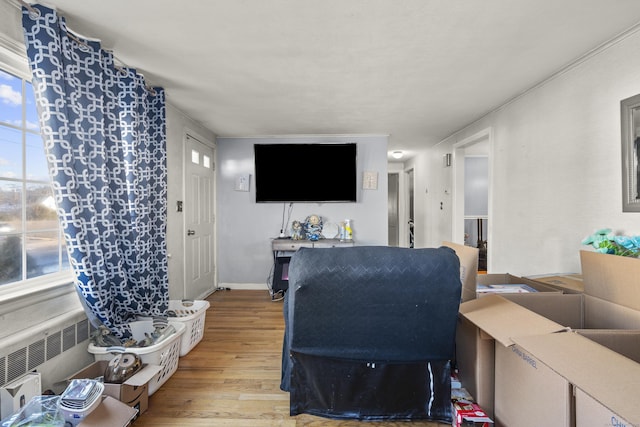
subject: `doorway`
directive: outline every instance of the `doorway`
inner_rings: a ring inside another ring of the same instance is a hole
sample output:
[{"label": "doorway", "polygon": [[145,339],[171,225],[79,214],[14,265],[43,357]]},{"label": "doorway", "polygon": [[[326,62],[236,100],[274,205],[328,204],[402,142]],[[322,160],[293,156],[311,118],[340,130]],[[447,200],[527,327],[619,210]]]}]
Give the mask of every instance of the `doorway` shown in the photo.
[{"label": "doorway", "polygon": [[415,213],[414,204],[414,170],[410,169],[405,172],[405,179],[407,191],[407,230],[408,248],[415,248],[415,224],[414,217]]},{"label": "doorway", "polygon": [[405,169],[402,164],[394,163],[389,163],[388,182],[388,242],[389,246],[409,247],[414,248],[414,190],[413,169]]},{"label": "doorway", "polygon": [[184,208],[185,227],[184,258],[185,262],[184,298],[189,299],[199,299],[215,290],[215,251],[214,201],[215,177],[214,148],[202,142],[190,135],[185,135],[185,193]]},{"label": "doorway", "polygon": [[399,173],[389,173],[388,176],[388,246],[399,246],[399,239],[400,235],[399,226],[400,221],[399,216]]},{"label": "doorway", "polygon": [[465,139],[454,145],[453,162],[453,200],[452,238],[454,242],[478,248],[480,252],[479,257],[479,271],[486,271],[490,269],[491,237],[491,189],[492,175],[491,168],[492,134],[490,127]]}]

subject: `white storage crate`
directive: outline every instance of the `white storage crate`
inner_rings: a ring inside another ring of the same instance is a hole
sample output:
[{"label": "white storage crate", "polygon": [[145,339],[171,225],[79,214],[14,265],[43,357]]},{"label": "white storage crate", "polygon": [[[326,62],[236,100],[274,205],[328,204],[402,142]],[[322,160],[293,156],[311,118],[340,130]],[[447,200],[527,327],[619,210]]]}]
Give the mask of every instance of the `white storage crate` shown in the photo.
[{"label": "white storage crate", "polygon": [[209,301],[202,300],[186,301],[174,300],[170,300],[169,305],[169,310],[174,311],[178,317],[170,317],[170,321],[178,321],[184,323],[186,328],[185,332],[182,338],[180,356],[184,356],[190,352],[202,339],[204,334],[204,328],[206,312],[210,305]]},{"label": "white storage crate", "polygon": [[[168,310],[175,312],[176,316],[167,317],[171,322],[180,322],[184,324],[186,328],[181,341],[180,357],[184,356],[190,352],[202,339],[204,334],[204,327],[207,309],[211,306],[207,300],[169,300]],[[150,321],[151,317],[146,317],[138,316],[138,319]]]},{"label": "white storage crate", "polygon": [[[161,370],[149,383],[149,395],[151,395],[174,374],[178,367],[182,337],[186,329],[184,323],[172,320],[169,320],[169,324],[175,328],[176,332],[166,339],[157,344],[146,347],[128,347],[126,351],[132,353],[137,354],[145,364],[151,364],[161,366]],[[145,339],[145,332],[150,334],[154,331],[153,320],[139,320],[129,323],[133,338],[139,341]],[[99,347],[89,343],[88,351],[93,354],[96,361],[103,360],[111,360],[115,355],[108,351],[108,347]]]}]

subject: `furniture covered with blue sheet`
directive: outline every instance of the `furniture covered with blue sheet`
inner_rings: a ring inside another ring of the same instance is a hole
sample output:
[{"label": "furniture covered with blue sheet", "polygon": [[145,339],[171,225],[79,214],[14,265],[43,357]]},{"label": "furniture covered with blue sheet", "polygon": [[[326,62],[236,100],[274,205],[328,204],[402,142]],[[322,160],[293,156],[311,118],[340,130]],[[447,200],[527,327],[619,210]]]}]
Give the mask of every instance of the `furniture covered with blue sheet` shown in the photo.
[{"label": "furniture covered with blue sheet", "polygon": [[347,248],[302,248],[292,256],[289,268],[289,285],[284,304],[285,331],[282,360],[282,389],[290,392],[290,415],[307,413],[331,418],[373,420],[396,419],[400,420],[425,419],[451,423],[451,362],[453,358],[457,315],[461,297],[460,264],[455,252],[448,247],[416,249],[378,246]]}]

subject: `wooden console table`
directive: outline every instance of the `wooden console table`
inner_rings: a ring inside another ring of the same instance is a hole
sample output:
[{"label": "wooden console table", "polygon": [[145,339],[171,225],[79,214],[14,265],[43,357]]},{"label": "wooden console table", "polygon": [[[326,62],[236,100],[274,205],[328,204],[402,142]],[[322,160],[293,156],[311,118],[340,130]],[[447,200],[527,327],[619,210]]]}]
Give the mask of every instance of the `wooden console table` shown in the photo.
[{"label": "wooden console table", "polygon": [[273,239],[271,243],[274,260],[273,274],[271,282],[271,295],[273,299],[276,294],[280,293],[284,294],[288,288],[288,268],[290,259],[293,253],[302,247],[315,248],[349,247],[355,245],[353,241],[342,241],[338,239],[321,239],[316,241],[306,240],[280,239]]},{"label": "wooden console table", "polygon": [[294,252],[303,247],[316,248],[339,247],[355,246],[353,241],[342,241],[338,239],[321,239],[316,241],[306,240],[280,239],[272,239],[272,252]]}]

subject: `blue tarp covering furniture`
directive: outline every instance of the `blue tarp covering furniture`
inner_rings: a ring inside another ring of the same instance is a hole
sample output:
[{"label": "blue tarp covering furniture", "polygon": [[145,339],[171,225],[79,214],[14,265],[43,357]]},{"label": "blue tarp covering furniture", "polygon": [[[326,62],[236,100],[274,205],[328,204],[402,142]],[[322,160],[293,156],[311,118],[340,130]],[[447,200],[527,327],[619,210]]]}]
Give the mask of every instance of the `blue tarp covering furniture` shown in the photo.
[{"label": "blue tarp covering furniture", "polygon": [[284,304],[285,333],[283,347],[281,389],[290,392],[290,415],[305,413],[339,419],[382,420],[386,419],[409,420],[417,418],[451,423],[451,393],[450,370],[453,357],[457,316],[461,295],[460,268],[459,260],[454,251],[448,247],[416,249],[378,246],[359,246],[347,248],[302,248],[293,255],[289,268],[289,285]]}]

